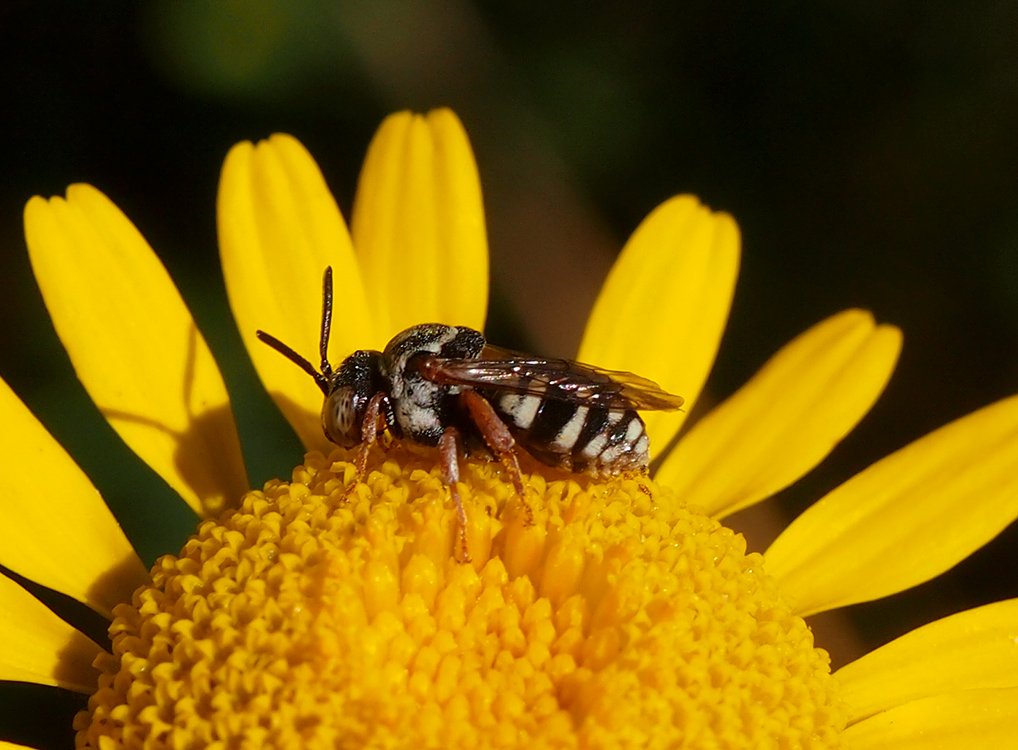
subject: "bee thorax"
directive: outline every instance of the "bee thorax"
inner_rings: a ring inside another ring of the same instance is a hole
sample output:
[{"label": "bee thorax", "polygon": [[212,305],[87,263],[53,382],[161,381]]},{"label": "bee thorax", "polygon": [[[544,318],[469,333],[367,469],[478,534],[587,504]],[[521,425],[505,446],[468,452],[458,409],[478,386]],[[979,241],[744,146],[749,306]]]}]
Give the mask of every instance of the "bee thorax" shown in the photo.
[{"label": "bee thorax", "polygon": [[381,372],[387,383],[396,421],[404,433],[413,439],[429,445],[437,445],[444,429],[455,421],[458,409],[456,399],[462,388],[433,382],[421,371],[421,365],[433,357],[467,359],[476,358],[485,344],[482,334],[470,328],[437,324],[422,324],[408,329],[394,337],[385,348],[381,363]]}]

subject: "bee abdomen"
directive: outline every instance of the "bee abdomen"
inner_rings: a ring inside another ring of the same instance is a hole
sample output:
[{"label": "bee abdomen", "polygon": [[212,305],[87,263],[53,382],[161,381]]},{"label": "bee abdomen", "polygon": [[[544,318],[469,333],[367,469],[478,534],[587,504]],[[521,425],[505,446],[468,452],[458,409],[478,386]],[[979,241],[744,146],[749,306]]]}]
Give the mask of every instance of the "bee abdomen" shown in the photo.
[{"label": "bee abdomen", "polygon": [[602,410],[603,416],[587,432],[587,440],[581,439],[573,449],[574,466],[581,468],[587,467],[597,472],[617,473],[623,471],[647,469],[649,461],[649,441],[643,421],[635,410]]},{"label": "bee abdomen", "polygon": [[583,405],[570,401],[531,394],[508,393],[496,395],[492,404],[517,435],[518,440],[537,458],[548,465],[562,466],[575,471],[590,471],[594,473],[613,473],[646,469],[649,459],[649,442],[642,419],[635,410],[610,410],[604,407]]}]

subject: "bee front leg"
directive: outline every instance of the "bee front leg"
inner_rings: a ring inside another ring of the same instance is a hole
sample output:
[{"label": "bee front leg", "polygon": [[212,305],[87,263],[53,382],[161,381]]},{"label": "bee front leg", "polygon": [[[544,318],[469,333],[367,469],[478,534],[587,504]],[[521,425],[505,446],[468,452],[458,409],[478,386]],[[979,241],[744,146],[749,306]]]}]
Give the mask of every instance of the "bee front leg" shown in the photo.
[{"label": "bee front leg", "polygon": [[356,453],[354,462],[355,468],[355,484],[363,480],[366,476],[368,458],[371,447],[378,441],[378,424],[383,408],[391,412],[388,396],[383,392],[377,392],[368,402],[361,426],[361,442]]},{"label": "bee front leg", "polygon": [[467,520],[465,510],[459,493],[458,482],[460,481],[459,466],[460,442],[458,429],[449,426],[443,432],[438,443],[444,482],[448,486],[456,508],[458,523],[459,560],[464,563],[471,562],[467,541]]},{"label": "bee front leg", "polygon": [[490,449],[503,465],[525,510],[528,525],[533,524],[533,512],[525,498],[521,472],[516,451],[516,441],[506,424],[498,415],[488,400],[475,391],[467,389],[461,392],[459,398]]}]

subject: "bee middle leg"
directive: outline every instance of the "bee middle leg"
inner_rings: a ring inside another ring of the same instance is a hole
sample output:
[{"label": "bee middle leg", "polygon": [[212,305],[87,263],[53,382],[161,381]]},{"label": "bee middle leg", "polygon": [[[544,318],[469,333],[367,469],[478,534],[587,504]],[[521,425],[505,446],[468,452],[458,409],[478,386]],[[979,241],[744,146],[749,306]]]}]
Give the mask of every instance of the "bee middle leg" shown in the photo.
[{"label": "bee middle leg", "polygon": [[533,511],[525,499],[524,489],[521,472],[516,451],[516,441],[506,424],[498,415],[488,400],[475,391],[467,389],[461,392],[459,397],[486,444],[503,465],[525,510],[528,525],[533,524]]},{"label": "bee middle leg", "polygon": [[471,563],[467,540],[467,518],[458,487],[460,479],[459,468],[460,440],[458,429],[449,426],[443,432],[439,440],[438,447],[442,466],[443,480],[448,487],[456,508],[458,525],[459,560],[464,563]]}]

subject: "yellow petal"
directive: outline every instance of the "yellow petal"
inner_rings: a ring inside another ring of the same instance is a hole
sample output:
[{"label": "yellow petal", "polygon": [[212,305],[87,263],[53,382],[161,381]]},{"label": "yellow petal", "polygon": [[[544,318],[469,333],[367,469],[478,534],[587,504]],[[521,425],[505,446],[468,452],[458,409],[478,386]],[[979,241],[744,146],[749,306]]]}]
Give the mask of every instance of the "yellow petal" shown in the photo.
[{"label": "yellow petal", "polygon": [[727,214],[711,212],[691,196],[678,196],[657,207],[636,229],[610,272],[589,318],[577,359],[605,368],[629,371],[651,379],[686,400],[685,412],[649,412],[644,414],[653,449],[663,449],[673,437],[699,395],[713,363],[730,308],[739,262],[740,243],[737,225]]},{"label": "yellow petal", "polygon": [[0,741],[0,750],[36,750],[29,746],[21,745],[4,741]]},{"label": "yellow petal", "polygon": [[225,161],[218,190],[217,213],[220,253],[231,308],[248,352],[265,387],[308,449],[327,447],[320,424],[323,395],[312,379],[291,362],[256,338],[256,331],[262,329],[289,345],[317,367],[320,362],[319,348],[322,302],[322,280],[325,267],[332,266],[335,289],[334,324],[329,349],[331,361],[337,364],[354,350],[372,346],[374,336],[361,278],[344,221],[319,169],[303,145],[291,136],[278,134],[256,144],[241,142],[232,148]]},{"label": "yellow petal", "polygon": [[63,621],[36,599],[10,579],[0,574],[0,679],[58,686],[75,691],[89,693],[95,690],[98,673],[91,665],[101,650],[95,643]]},{"label": "yellow petal", "polygon": [[165,269],[136,228],[108,198],[90,185],[75,185],[68,188],[67,199],[34,197],[25,208],[26,237],[33,269],[55,327],[81,381],[104,416],[129,446],[198,512],[216,514],[225,504],[237,501],[248,485],[226,389],[211,353]]},{"label": "yellow petal", "polygon": [[962,691],[915,701],[876,715],[846,729],[842,736],[844,750],[973,750],[979,748],[1001,748],[1014,747],[1015,731],[1018,726],[1018,689],[1011,689]]},{"label": "yellow petal", "polygon": [[866,414],[887,383],[901,347],[901,333],[891,326],[876,326],[869,312],[849,310],[822,321],[784,347],[739,391],[697,423],[665,461],[655,479],[674,488],[689,501],[719,518],[759,501],[791,484],[819,463],[856,424]]},{"label": "yellow petal", "polygon": [[407,327],[428,321],[483,329],[487,307],[488,275],[487,242],[479,177],[467,136],[457,117],[448,109],[437,109],[424,116],[403,112],[389,116],[382,124],[368,150],[357,189],[352,222],[354,244],[378,321],[376,348]]},{"label": "yellow petal", "polygon": [[0,422],[5,426],[0,432],[0,473],[4,478],[3,500],[0,504],[0,564],[35,582],[79,600],[108,617],[117,603],[129,600],[133,590],[147,580],[146,570],[96,489],[86,476],[4,382],[0,379]]},{"label": "yellow petal", "polygon": [[977,688],[1018,688],[1018,598],[958,613],[921,627],[841,668],[835,675],[843,687],[842,696],[849,710],[849,721],[853,722],[909,701],[955,691]]},{"label": "yellow petal", "polygon": [[953,422],[885,458],[831,492],[792,523],[765,554],[768,571],[779,580],[785,597],[799,614],[807,614],[882,597],[924,582],[949,568],[994,537],[1018,515],[1018,397],[1011,397]]}]

